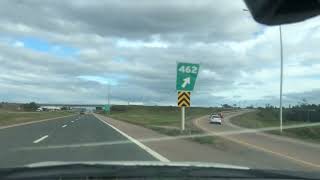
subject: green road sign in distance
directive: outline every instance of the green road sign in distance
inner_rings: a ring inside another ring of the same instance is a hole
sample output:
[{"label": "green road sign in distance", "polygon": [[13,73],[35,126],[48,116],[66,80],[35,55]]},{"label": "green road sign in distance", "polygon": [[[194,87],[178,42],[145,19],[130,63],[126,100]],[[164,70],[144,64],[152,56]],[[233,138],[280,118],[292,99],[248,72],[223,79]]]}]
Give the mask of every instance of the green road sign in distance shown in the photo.
[{"label": "green road sign in distance", "polygon": [[104,105],[103,109],[105,112],[109,112],[110,110],[110,106],[108,105]]},{"label": "green road sign in distance", "polygon": [[199,68],[200,67],[199,64],[185,63],[178,63],[177,66],[177,71],[176,90],[179,91],[193,91],[196,80],[198,74]]}]

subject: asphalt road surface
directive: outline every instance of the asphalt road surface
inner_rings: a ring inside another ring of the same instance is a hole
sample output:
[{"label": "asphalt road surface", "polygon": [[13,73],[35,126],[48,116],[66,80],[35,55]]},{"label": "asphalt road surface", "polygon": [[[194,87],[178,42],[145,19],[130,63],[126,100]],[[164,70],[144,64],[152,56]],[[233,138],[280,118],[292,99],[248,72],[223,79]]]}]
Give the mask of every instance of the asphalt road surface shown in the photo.
[{"label": "asphalt road surface", "polygon": [[[15,167],[35,163],[53,161],[160,161],[165,161],[166,159],[151,149],[136,141],[132,138],[110,125],[103,122],[90,114],[85,115],[78,115],[47,121],[25,125],[2,129],[0,129],[0,168],[7,167]],[[161,154],[168,155],[167,150],[172,154],[179,154],[168,158],[175,160],[177,156],[181,156],[180,161],[204,161],[246,166],[254,168],[268,168],[295,170],[304,170],[319,171],[320,167],[320,150],[319,145],[313,145],[290,139],[283,138],[279,138],[259,133],[244,133],[228,135],[223,135],[225,133],[244,130],[242,128],[236,127],[229,122],[229,118],[240,113],[235,113],[226,118],[222,126],[209,124],[208,118],[200,118],[195,123],[206,131],[218,133],[228,139],[231,143],[225,144],[224,150],[210,154],[199,154],[201,151],[195,146],[190,147],[194,153],[191,157],[185,157],[184,150],[181,151],[182,144],[177,143],[174,149],[167,144],[162,146],[166,150],[157,149]],[[161,144],[159,141],[154,144]]]},{"label": "asphalt road surface", "polygon": [[114,128],[98,119],[91,114],[84,115],[77,115],[54,120],[13,127],[4,129],[0,129],[0,147],[1,151],[0,156],[0,168],[22,166],[27,164],[50,161],[159,161],[156,157],[142,147],[133,142]]},{"label": "asphalt road surface", "polygon": [[[290,138],[267,134],[259,131],[257,132],[248,132],[249,129],[239,127],[234,125],[230,122],[230,118],[247,112],[243,111],[241,112],[237,112],[229,113],[224,119],[222,125],[212,124],[209,123],[209,117],[205,117],[198,119],[194,121],[195,125],[207,132],[215,134],[228,140],[234,144],[234,148],[240,149],[242,147],[247,147],[248,150],[259,151],[266,154],[270,155],[273,159],[275,158],[274,162],[278,162],[278,164],[286,163],[285,167],[289,169],[293,168],[297,165],[302,167],[297,169],[316,171],[320,171],[320,145],[311,143],[304,142],[300,140]],[[244,152],[243,157],[252,157],[252,153],[245,154]]]}]

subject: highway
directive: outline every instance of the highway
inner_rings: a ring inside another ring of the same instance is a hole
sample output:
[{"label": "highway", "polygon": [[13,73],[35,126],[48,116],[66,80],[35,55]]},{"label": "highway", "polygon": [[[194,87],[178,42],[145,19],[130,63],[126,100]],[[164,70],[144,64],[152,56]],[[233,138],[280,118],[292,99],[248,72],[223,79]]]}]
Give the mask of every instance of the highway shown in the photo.
[{"label": "highway", "polygon": [[[22,166],[28,164],[49,161],[158,161],[157,156],[145,150],[147,148],[135,143],[130,139],[113,127],[101,121],[91,114],[84,115],[78,115],[42,122],[8,128],[0,129],[0,147],[1,151],[0,156],[0,167],[13,167]],[[104,145],[96,145],[100,143]],[[113,142],[119,142],[114,144]]]},{"label": "highway", "polygon": [[0,129],[0,168],[7,167],[15,167],[35,163],[53,161],[126,161],[169,161],[166,157],[173,161],[187,161],[210,162],[245,166],[254,168],[279,169],[317,171],[320,169],[319,160],[320,149],[319,145],[314,145],[295,140],[284,138],[280,138],[260,133],[245,133],[224,135],[224,133],[240,131],[244,129],[230,124],[229,118],[233,116],[239,115],[239,113],[233,113],[226,117],[222,126],[209,124],[207,117],[196,119],[194,123],[205,131],[217,133],[229,140],[221,149],[180,139],[143,142],[145,138],[166,139],[167,137],[163,135],[160,136],[149,130],[131,125],[117,120],[109,121],[103,121],[92,114],[81,115],[77,115],[46,121]]}]

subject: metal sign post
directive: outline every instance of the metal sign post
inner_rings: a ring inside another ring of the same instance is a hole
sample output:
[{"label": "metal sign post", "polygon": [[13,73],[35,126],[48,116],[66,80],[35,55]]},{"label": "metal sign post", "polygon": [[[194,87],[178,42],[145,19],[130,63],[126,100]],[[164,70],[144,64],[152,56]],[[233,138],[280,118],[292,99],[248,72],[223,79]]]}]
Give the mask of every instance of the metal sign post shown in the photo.
[{"label": "metal sign post", "polygon": [[189,92],[180,91],[179,93],[178,91],[178,106],[181,107],[181,114],[182,112],[181,119],[182,117],[181,124],[181,130],[184,131],[185,129],[185,107],[190,107],[190,99],[191,93]]},{"label": "metal sign post", "polygon": [[181,130],[184,131],[185,129],[185,106],[184,105],[181,109],[182,115]]}]

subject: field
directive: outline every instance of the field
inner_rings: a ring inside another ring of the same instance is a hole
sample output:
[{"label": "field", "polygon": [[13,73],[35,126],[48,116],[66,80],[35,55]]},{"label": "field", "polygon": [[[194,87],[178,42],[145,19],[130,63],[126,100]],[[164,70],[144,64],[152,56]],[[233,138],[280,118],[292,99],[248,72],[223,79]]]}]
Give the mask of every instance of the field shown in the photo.
[{"label": "field", "polygon": [[27,122],[40,120],[57,117],[69,115],[73,114],[74,113],[64,111],[50,112],[20,112],[8,111],[0,110],[0,126],[12,125],[13,124],[22,123]]},{"label": "field", "polygon": [[[181,122],[181,112],[180,108],[176,107],[168,106],[113,106],[110,114],[103,114],[115,119],[125,121],[134,124],[142,126],[170,136],[201,134],[203,133],[202,131],[193,125],[192,120],[196,118],[220,111],[223,109],[213,108],[208,108],[198,107],[186,108],[186,128],[183,132],[180,130]],[[195,141],[202,144],[213,144],[217,145],[218,140],[214,137],[198,137],[194,138],[189,138]]]},{"label": "field", "polygon": [[[135,124],[146,126],[166,126],[179,127],[181,120],[181,112],[180,108],[167,106],[113,106],[111,112],[110,117],[121,120],[129,122]],[[186,121],[190,121],[192,119],[213,113],[219,110],[215,108],[208,108],[194,107],[192,108],[186,108]]]},{"label": "field", "polygon": [[[232,123],[242,127],[251,128],[258,129],[256,128],[275,127],[279,127],[279,114],[277,111],[273,110],[261,109],[263,110],[259,110],[252,112],[247,113],[237,117],[234,117],[231,121]],[[312,127],[306,127],[290,129],[284,129],[282,133],[280,134],[279,130],[268,131],[268,133],[291,137],[305,140],[315,142],[320,142],[320,126],[316,126]],[[283,121],[283,126],[297,124],[302,124],[307,122],[299,121],[293,121],[289,119],[284,118]]]}]

